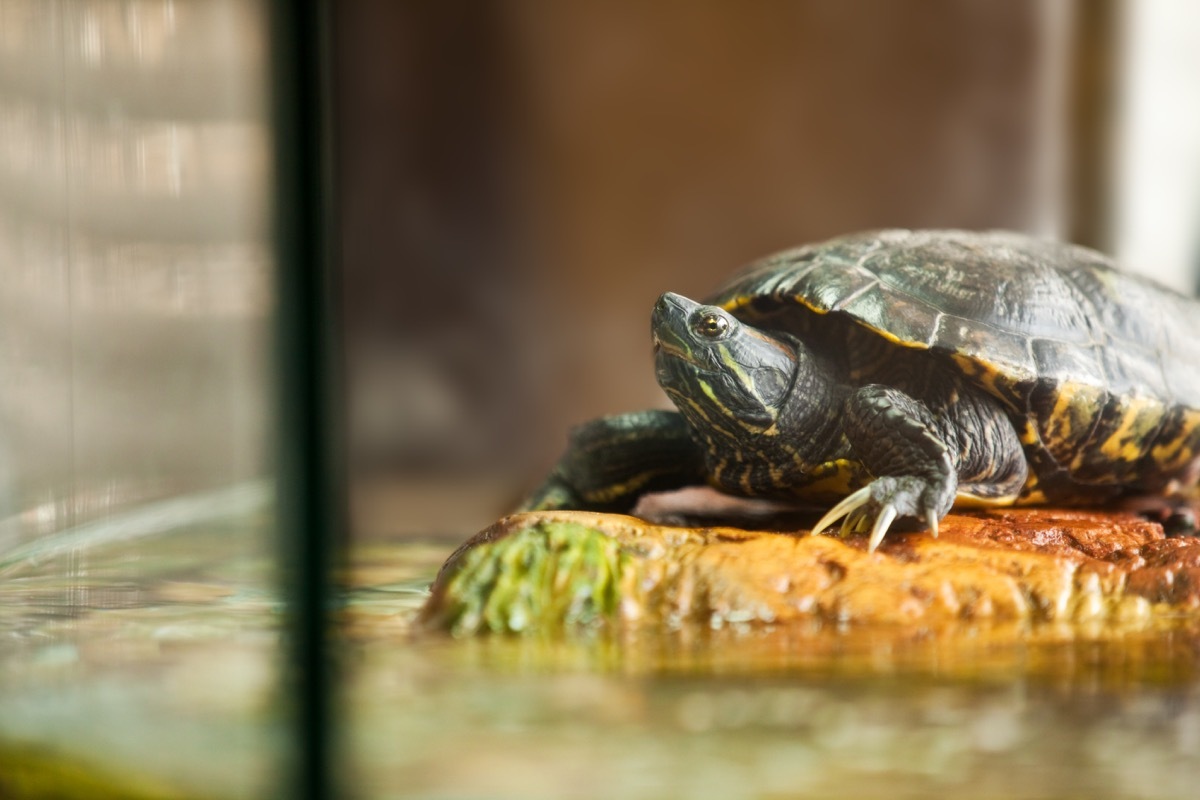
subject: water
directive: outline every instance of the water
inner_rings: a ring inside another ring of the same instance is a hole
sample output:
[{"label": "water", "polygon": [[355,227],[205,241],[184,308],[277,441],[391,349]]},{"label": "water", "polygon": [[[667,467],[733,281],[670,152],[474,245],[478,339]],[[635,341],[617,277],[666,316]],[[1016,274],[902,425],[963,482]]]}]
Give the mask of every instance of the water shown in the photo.
[{"label": "water", "polygon": [[1029,668],[1040,654],[1003,655],[986,670],[961,662],[966,674],[937,661],[938,644],[899,655],[879,638],[849,636],[840,654],[828,660],[812,658],[801,648],[806,636],[777,640],[779,631],[677,636],[566,642],[534,639],[422,640],[402,649],[369,639],[359,644],[347,704],[354,714],[350,745],[354,772],[368,796],[423,797],[884,797],[932,797],[953,792],[975,797],[1191,797],[1200,773],[1194,754],[1200,739],[1200,709],[1194,683],[1146,678],[1104,665],[1104,648],[1054,646],[1042,655],[1059,654],[1046,675]]},{"label": "water", "polygon": [[281,613],[265,486],[248,484],[229,490],[146,504],[136,511],[31,540],[0,555],[0,797],[23,791],[40,798],[48,786],[60,788],[64,796],[98,796],[111,789],[114,797],[260,797],[271,794],[286,748],[279,694]]},{"label": "water", "polygon": [[[437,568],[457,540],[376,540],[356,548],[338,577],[345,589],[337,608],[341,775],[346,795],[375,798],[658,798],[927,797],[953,793],[979,797],[1191,798],[1200,782],[1200,620],[1184,617],[1147,632],[980,626],[937,631],[758,627],[654,629],[548,636],[456,638],[412,629],[413,617]],[[133,539],[119,526],[8,558],[0,590],[0,764],[26,763],[35,752],[44,774],[77,787],[83,773],[119,788],[124,796],[261,797],[274,793],[288,754],[280,631],[282,605],[272,588],[277,576],[263,512],[242,508],[236,515],[181,524]]]},{"label": "water", "polygon": [[[361,580],[341,618],[346,670],[342,700],[349,725],[343,748],[353,783],[365,797],[636,798],[927,797],[955,793],[976,797],[1193,797],[1200,782],[1200,618],[1180,617],[1149,631],[1083,630],[1059,626],[966,625],[943,630],[735,626],[722,629],[638,630],[592,635],[457,638],[412,631],[409,624],[439,552],[413,546],[381,546],[355,563],[376,565],[370,580]],[[430,571],[418,579],[411,574],[423,560]]]}]

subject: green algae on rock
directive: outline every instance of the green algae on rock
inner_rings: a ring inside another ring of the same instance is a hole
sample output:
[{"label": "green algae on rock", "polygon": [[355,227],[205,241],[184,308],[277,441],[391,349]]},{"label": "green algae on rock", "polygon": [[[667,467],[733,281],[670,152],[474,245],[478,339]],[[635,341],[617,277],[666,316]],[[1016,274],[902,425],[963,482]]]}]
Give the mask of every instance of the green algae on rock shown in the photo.
[{"label": "green algae on rock", "polygon": [[436,598],[426,605],[423,616],[425,623],[464,635],[481,631],[520,632],[535,628],[558,627],[585,627],[614,616],[621,594],[618,585],[630,559],[619,542],[599,529],[572,521],[538,520],[483,547],[461,548],[443,569],[435,589]]}]

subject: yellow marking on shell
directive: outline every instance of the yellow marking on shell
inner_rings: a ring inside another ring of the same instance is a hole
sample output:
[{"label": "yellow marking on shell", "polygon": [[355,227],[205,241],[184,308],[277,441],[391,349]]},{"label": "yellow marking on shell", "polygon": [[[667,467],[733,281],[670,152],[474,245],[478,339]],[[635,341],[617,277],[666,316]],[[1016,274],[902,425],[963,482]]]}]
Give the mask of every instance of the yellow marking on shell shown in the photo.
[{"label": "yellow marking on shell", "polygon": [[1014,503],[1014,505],[1043,505],[1047,503],[1047,498],[1042,490],[1038,489],[1033,491],[1023,492]]},{"label": "yellow marking on shell", "polygon": [[1008,378],[996,368],[993,364],[963,353],[951,353],[951,358],[963,374],[977,383],[990,394],[997,398],[1012,404],[1011,397],[1012,393]]},{"label": "yellow marking on shell", "polygon": [[1069,440],[1074,437],[1073,422],[1073,415],[1069,412],[1077,401],[1078,387],[1074,384],[1065,384],[1060,388],[1048,421],[1051,426],[1051,431],[1058,440]]},{"label": "yellow marking on shell", "polygon": [[1146,435],[1159,424],[1163,411],[1163,405],[1158,399],[1135,397],[1126,400],[1126,408],[1118,426],[1100,446],[1100,452],[1106,457],[1114,462],[1134,462],[1142,456]]},{"label": "yellow marking on shell", "polygon": [[1039,479],[1037,474],[1031,468],[1027,474],[1027,478],[1018,495],[1018,499],[1015,502],[1016,505],[1031,505],[1046,503],[1046,498],[1043,490],[1039,488]]},{"label": "yellow marking on shell", "polygon": [[727,311],[732,313],[752,304],[756,296],[744,295],[738,295],[722,304],[720,307]]},{"label": "yellow marking on shell", "polygon": [[1167,474],[1183,468],[1191,463],[1196,454],[1194,447],[1200,440],[1200,411],[1187,410],[1183,412],[1182,435],[1153,447],[1150,452],[1151,457],[1156,465]]},{"label": "yellow marking on shell", "polygon": [[929,345],[925,342],[905,340],[883,329],[870,325],[865,324],[860,321],[859,324],[877,334],[888,341],[901,346],[913,349],[925,350],[929,350]]},{"label": "yellow marking on shell", "polygon": [[1082,453],[1079,449],[1087,443],[1098,421],[1107,393],[1103,388],[1089,384],[1068,381],[1058,387],[1055,403],[1049,414],[1039,421],[1042,432],[1042,441],[1046,449],[1058,464],[1068,465],[1071,470],[1079,468],[1087,457],[1087,449]]},{"label": "yellow marking on shell", "polygon": [[1180,466],[1191,461],[1193,452],[1186,438],[1182,437],[1163,444],[1157,445],[1151,449],[1151,457],[1156,464],[1167,470],[1176,465]]},{"label": "yellow marking on shell", "polygon": [[[908,348],[923,350],[930,349],[926,342],[905,340],[890,332],[869,324],[860,319],[855,318],[855,322],[864,328],[895,344]],[[734,297],[722,304],[723,309],[732,313],[752,304],[757,295],[741,295]],[[786,296],[817,315],[826,315],[830,310],[815,305],[802,295],[795,293],[791,293]]]},{"label": "yellow marking on shell", "polygon": [[1026,419],[1021,429],[1018,433],[1019,439],[1023,445],[1038,445],[1041,441],[1041,437],[1033,419]]}]

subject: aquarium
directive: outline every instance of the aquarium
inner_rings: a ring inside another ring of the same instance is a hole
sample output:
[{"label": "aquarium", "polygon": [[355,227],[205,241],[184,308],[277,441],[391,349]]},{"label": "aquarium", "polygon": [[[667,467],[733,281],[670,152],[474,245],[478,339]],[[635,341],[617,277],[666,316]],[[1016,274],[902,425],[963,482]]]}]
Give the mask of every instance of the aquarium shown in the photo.
[{"label": "aquarium", "polygon": [[[0,0],[0,798],[414,798],[1189,797],[1200,780],[1200,618],[1192,607],[1153,614],[1110,602],[1099,587],[1058,619],[1037,591],[1012,599],[1028,616],[869,624],[731,614],[634,620],[605,573],[562,573],[594,604],[553,624],[531,624],[520,580],[506,602],[474,616],[441,617],[431,586],[458,547],[509,514],[555,462],[571,425],[598,415],[669,404],[655,384],[648,325],[654,297],[668,290],[702,296],[751,259],[808,241],[880,226],[1004,228],[1087,242],[1180,289],[1195,283],[1197,107],[1189,92],[1200,29],[1183,4],[1058,2],[998,4],[820,2],[736,7],[719,4],[279,2],[268,0]],[[792,536],[777,517],[703,522],[713,537]],[[600,546],[570,564],[646,555]],[[591,534],[566,524],[549,538],[587,548]],[[685,508],[649,508],[648,517],[693,522]]]}]

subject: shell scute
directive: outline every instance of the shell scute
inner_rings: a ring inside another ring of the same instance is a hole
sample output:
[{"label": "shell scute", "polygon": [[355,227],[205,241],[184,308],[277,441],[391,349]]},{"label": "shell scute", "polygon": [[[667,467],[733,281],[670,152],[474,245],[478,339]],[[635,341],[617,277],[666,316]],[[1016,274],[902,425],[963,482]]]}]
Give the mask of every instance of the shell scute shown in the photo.
[{"label": "shell scute", "polygon": [[879,277],[856,265],[845,265],[834,262],[817,264],[815,268],[808,270],[784,287],[785,291],[803,298],[808,305],[819,312],[827,313],[879,283]]},{"label": "shell scute", "polygon": [[927,304],[918,301],[902,293],[891,292],[877,281],[858,294],[836,304],[834,310],[845,312],[887,338],[911,346],[928,347],[933,344],[941,312]]},{"label": "shell scute", "polygon": [[1027,382],[1036,379],[1038,374],[1028,339],[1011,332],[977,324],[972,320],[946,314],[940,317],[933,339],[933,348],[966,356],[1001,374],[1012,382]]},{"label": "shell scute", "polygon": [[1083,346],[1055,339],[1036,338],[1031,341],[1032,354],[1040,375],[1053,383],[1065,386],[1069,384],[1084,384],[1101,388],[1106,385],[1107,380],[1101,354],[1102,347],[1094,346]]}]

